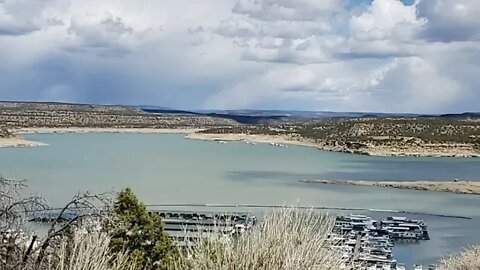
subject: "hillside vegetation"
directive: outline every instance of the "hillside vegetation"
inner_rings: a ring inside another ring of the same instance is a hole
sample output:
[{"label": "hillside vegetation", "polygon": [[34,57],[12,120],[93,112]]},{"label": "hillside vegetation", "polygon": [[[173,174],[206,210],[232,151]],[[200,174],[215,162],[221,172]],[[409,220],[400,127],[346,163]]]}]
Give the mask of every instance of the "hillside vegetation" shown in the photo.
[{"label": "hillside vegetation", "polygon": [[241,133],[256,134],[279,135],[294,135],[313,140],[350,141],[382,142],[393,141],[401,141],[409,143],[414,143],[420,140],[426,143],[441,143],[445,142],[466,143],[480,143],[480,122],[472,120],[458,120],[434,118],[423,119],[423,118],[376,118],[372,119],[353,119],[329,120],[312,124],[299,125],[259,126],[249,126],[230,128],[212,128],[203,132],[208,133]]},{"label": "hillside vegetation", "polygon": [[0,138],[8,138],[12,136],[13,136],[13,134],[5,128],[1,128],[0,126]]},{"label": "hillside vegetation", "polygon": [[480,156],[480,122],[476,120],[443,118],[358,118],[356,119],[332,119],[327,121],[297,125],[284,125],[270,126],[266,125],[210,128],[204,131],[205,134],[243,134],[256,135],[283,136],[295,141],[302,141],[314,144],[321,149],[362,154],[385,155],[420,155],[463,156]]},{"label": "hillside vegetation", "polygon": [[11,129],[20,128],[63,128],[76,127],[99,128],[193,128],[236,124],[231,120],[198,115],[170,114],[160,114],[146,113],[135,107],[121,106],[91,105],[71,104],[49,103],[26,103],[0,102],[0,123]]}]

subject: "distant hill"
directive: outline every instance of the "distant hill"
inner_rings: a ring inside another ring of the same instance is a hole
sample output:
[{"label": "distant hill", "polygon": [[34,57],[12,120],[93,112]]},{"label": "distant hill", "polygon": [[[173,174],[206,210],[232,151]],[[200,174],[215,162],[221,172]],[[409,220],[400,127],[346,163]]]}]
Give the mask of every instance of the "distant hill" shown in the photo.
[{"label": "distant hill", "polygon": [[480,119],[480,112],[467,112],[463,113],[459,113],[443,114],[434,115],[436,114],[430,114],[418,115],[418,117],[425,118],[441,118],[460,119]]},{"label": "distant hill", "polygon": [[418,115],[414,114],[379,113],[363,112],[342,112],[320,111],[279,110],[193,110],[195,111],[178,110],[164,107],[146,106],[140,106],[141,110],[148,113],[177,114],[181,114],[200,115],[234,120],[243,124],[272,124],[282,122],[303,122],[311,120],[318,120],[336,118],[366,118],[389,117],[414,117]]},{"label": "distant hill", "polygon": [[322,121],[326,119],[345,118],[408,118],[412,117],[429,118],[480,119],[480,112],[469,112],[454,114],[430,114],[394,113],[360,112],[344,112],[322,111],[282,110],[257,110],[253,109],[241,110],[181,110],[168,107],[151,105],[140,105],[136,106],[124,105],[116,105],[110,104],[106,105],[96,104],[83,104],[55,102],[39,102],[7,101],[5,102],[0,102],[2,108],[10,108],[17,107],[35,109],[48,109],[53,110],[57,109],[72,110],[99,110],[120,113],[124,112],[135,113],[135,110],[150,114],[170,114],[197,117],[195,116],[207,116],[220,119],[232,120],[242,124],[271,124],[294,123]]},{"label": "distant hill", "polygon": [[290,110],[204,110],[199,112],[211,112],[223,114],[247,115],[254,116],[277,116],[297,118],[319,119],[332,118],[352,118],[375,117],[414,117],[419,114],[407,113],[388,113],[366,112],[344,112],[322,111],[312,111]]},{"label": "distant hill", "polygon": [[210,112],[199,112],[180,110],[161,108],[154,109],[152,108],[141,108],[144,112],[148,113],[169,114],[193,115],[200,116],[207,116],[217,118],[227,119],[235,121],[242,124],[268,124],[274,121],[280,120],[285,116],[277,115],[259,115],[237,114],[230,113]]},{"label": "distant hill", "polygon": [[440,117],[447,118],[479,118],[480,120],[480,112],[464,112],[466,113],[458,114],[444,114],[440,115]]}]

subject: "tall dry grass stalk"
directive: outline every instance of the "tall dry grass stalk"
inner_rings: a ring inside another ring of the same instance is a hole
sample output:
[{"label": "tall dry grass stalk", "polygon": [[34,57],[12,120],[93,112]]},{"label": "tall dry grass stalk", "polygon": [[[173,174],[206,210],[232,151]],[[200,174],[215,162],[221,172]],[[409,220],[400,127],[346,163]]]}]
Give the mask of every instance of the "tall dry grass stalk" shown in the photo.
[{"label": "tall dry grass stalk", "polygon": [[110,238],[106,233],[100,232],[87,232],[80,229],[75,231],[72,237],[61,239],[59,243],[54,247],[45,263],[41,269],[56,270],[133,270],[137,269],[135,263],[130,262],[128,258],[125,254],[119,254],[112,256],[109,251]]},{"label": "tall dry grass stalk", "polygon": [[197,270],[336,270],[341,269],[344,263],[334,251],[328,248],[327,238],[332,229],[334,222],[333,217],[316,213],[310,210],[302,211],[292,208],[283,208],[267,214],[261,223],[242,235],[236,238],[229,236],[208,237],[200,241],[198,245],[188,250],[182,261],[177,262],[176,270],[192,269]]},{"label": "tall dry grass stalk", "polygon": [[478,246],[465,251],[458,255],[449,258],[442,261],[440,265],[440,270],[480,270],[480,246]]}]

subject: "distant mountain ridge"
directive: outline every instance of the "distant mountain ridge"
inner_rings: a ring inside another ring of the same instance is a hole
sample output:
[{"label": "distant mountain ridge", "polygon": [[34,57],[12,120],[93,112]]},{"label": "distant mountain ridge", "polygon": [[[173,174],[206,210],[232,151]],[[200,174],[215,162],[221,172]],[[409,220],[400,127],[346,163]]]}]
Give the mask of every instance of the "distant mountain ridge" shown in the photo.
[{"label": "distant mountain ridge", "polygon": [[480,118],[480,112],[464,112],[466,113],[454,114],[442,114],[435,117],[450,118]]},{"label": "distant mountain ridge", "polygon": [[416,117],[425,118],[429,117],[469,119],[480,119],[480,112],[449,113],[445,114],[426,114],[404,113],[389,113],[367,112],[344,112],[322,111],[286,110],[259,110],[255,109],[235,110],[189,110],[177,109],[163,106],[149,105],[135,105],[97,104],[75,103],[68,102],[28,101],[9,101],[1,102],[0,103],[9,104],[26,104],[39,105],[43,104],[48,105],[88,106],[112,108],[117,107],[117,108],[136,109],[148,113],[177,114],[200,116],[207,116],[226,119],[231,119],[241,123],[250,124],[268,124],[273,122],[286,121],[293,121],[318,120],[330,118],[356,118],[407,117]]},{"label": "distant mountain ridge", "polygon": [[216,118],[220,118],[233,120],[239,123],[246,124],[267,124],[273,122],[271,121],[276,121],[280,120],[285,116],[274,115],[270,115],[266,116],[260,115],[235,114],[224,113],[218,112],[201,112],[178,110],[174,110],[166,108],[161,109],[145,108],[141,108],[141,110],[147,113],[175,114],[183,114],[199,116],[207,116]]},{"label": "distant mountain ridge", "polygon": [[143,111],[149,113],[159,113],[184,114],[201,115],[215,117],[228,118],[243,123],[252,124],[267,123],[271,121],[290,120],[303,120],[310,119],[314,120],[332,118],[361,118],[365,117],[369,118],[382,117],[415,117],[419,115],[415,114],[382,113],[360,112],[343,112],[321,111],[280,110],[194,110],[190,111],[173,109],[165,107],[149,106],[138,106]]}]

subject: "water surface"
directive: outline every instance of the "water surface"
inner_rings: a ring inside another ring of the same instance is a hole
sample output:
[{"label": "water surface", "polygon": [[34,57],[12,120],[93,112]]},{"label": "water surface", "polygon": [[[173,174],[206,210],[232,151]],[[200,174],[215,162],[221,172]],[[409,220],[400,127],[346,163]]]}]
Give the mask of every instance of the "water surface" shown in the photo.
[{"label": "water surface", "polygon": [[287,148],[274,147],[267,144],[250,145],[239,142],[225,144],[184,139],[182,135],[147,134],[37,134],[25,136],[29,139],[47,143],[48,147],[34,148],[0,149],[0,173],[7,178],[28,179],[31,190],[46,196],[52,205],[60,206],[79,190],[89,190],[95,192],[113,191],[129,186],[148,204],[174,203],[259,204],[289,204],[296,203],[304,205],[404,210],[417,212],[469,216],[472,220],[463,220],[424,216],[419,217],[427,220],[431,228],[432,240],[413,245],[401,246],[395,250],[400,261],[426,263],[432,262],[439,256],[460,250],[465,246],[480,242],[480,236],[476,229],[480,227],[480,196],[351,186],[301,184],[298,180],[320,178],[325,179],[438,180],[465,179],[474,180],[480,178],[480,159],[395,157],[373,157],[321,151],[307,147],[291,146]]}]

